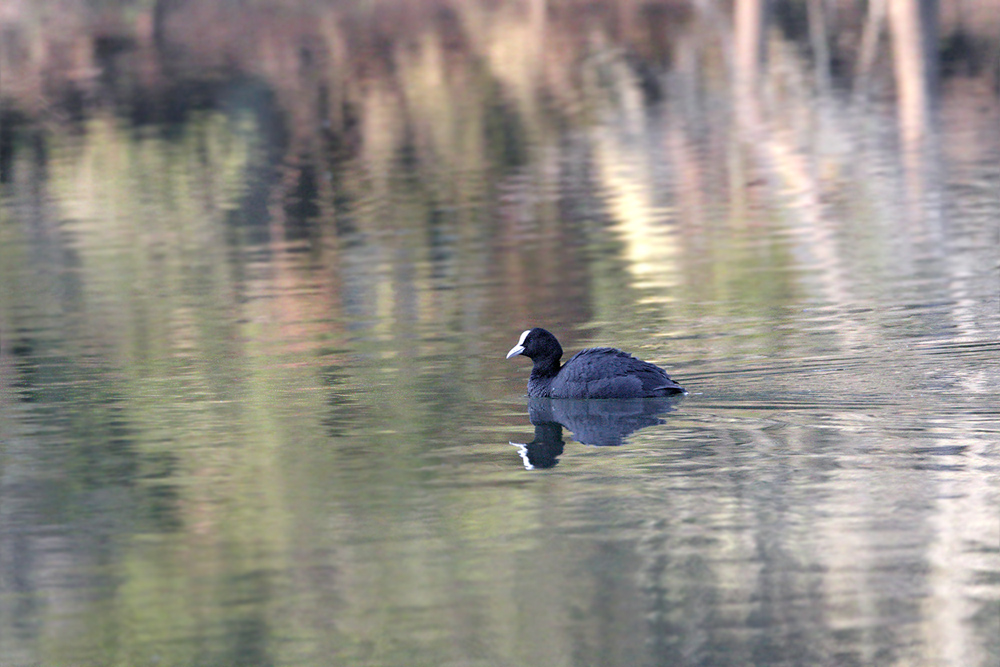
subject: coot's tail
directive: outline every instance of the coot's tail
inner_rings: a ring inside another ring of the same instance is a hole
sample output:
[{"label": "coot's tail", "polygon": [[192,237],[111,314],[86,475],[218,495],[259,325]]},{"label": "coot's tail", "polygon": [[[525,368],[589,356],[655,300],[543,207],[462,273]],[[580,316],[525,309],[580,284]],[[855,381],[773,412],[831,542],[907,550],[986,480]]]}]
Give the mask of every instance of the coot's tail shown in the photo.
[{"label": "coot's tail", "polygon": [[681,394],[686,394],[687,392],[682,386],[670,380],[670,383],[653,388],[654,395],[667,396]]}]

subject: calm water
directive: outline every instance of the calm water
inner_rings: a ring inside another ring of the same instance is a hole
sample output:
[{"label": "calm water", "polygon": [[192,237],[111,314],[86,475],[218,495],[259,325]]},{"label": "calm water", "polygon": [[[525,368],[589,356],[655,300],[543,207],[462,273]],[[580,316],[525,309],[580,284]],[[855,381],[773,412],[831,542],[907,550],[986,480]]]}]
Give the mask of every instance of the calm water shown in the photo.
[{"label": "calm water", "polygon": [[[301,3],[276,15],[264,1],[222,21],[218,3],[192,1],[167,10],[50,16],[20,5],[6,17],[0,148],[0,665],[20,665],[672,665],[871,665],[987,667],[1000,663],[1000,95],[978,52],[950,51],[929,120],[908,140],[887,50],[859,84],[849,44],[832,43],[833,79],[783,14],[753,104],[735,103],[726,18],[654,3],[616,17],[458,3],[426,12],[392,3],[342,12]],[[566,350],[613,344],[664,366],[691,393],[677,401],[527,401],[529,362],[503,355],[532,324],[555,331]]]}]

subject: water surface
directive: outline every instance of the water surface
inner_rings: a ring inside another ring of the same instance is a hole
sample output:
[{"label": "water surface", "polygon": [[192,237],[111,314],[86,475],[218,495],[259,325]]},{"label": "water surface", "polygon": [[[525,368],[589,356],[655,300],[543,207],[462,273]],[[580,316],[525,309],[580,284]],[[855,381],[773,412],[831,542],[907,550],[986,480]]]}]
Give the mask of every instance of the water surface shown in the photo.
[{"label": "water surface", "polygon": [[[738,104],[729,20],[709,7],[671,4],[580,10],[454,3],[431,11],[389,2],[351,9],[262,3],[232,16],[215,3],[193,1],[168,9],[47,14],[22,7],[5,18],[0,200],[0,660],[5,665],[995,665],[1000,659],[1000,404],[1000,292],[996,286],[1000,201],[1000,102],[983,53],[996,53],[989,20],[957,26],[943,1],[942,35],[981,25],[991,41],[949,42],[931,116],[915,144],[895,98],[889,53],[861,67],[851,45],[831,40],[825,62],[793,12],[779,13],[753,105]],[[590,345],[616,345],[664,366],[690,393],[668,404],[528,401],[528,361],[502,358],[522,330],[535,324],[556,332],[568,354]],[[863,24],[843,9],[842,26]]]}]

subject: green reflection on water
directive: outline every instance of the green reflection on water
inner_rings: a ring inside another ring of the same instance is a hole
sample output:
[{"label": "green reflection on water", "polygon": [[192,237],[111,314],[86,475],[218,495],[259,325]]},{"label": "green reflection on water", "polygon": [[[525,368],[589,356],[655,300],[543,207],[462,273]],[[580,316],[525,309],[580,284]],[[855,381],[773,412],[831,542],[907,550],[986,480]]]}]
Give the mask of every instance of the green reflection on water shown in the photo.
[{"label": "green reflection on water", "polygon": [[[508,5],[425,13],[387,5],[347,16],[295,4],[275,23],[266,3],[221,21],[212,2],[178,4],[174,24],[121,23],[119,41],[83,30],[35,30],[36,13],[24,19],[26,44],[59,46],[50,34],[83,35],[75,69],[0,53],[21,83],[41,81],[86,99],[32,112],[29,93],[6,96],[0,234],[0,350],[3,434],[0,652],[14,664],[750,664],[809,663],[988,664],[996,655],[995,415],[997,299],[994,283],[996,99],[958,88],[944,94],[946,148],[923,159],[962,166],[962,174],[897,198],[913,181],[878,108],[830,112],[842,93],[811,88],[799,43],[776,34],[764,91],[775,99],[767,128],[740,129],[718,25],[667,5],[640,9],[619,27],[560,6],[538,14]],[[695,394],[679,411],[616,448],[583,448],[567,431],[558,467],[528,475],[509,442],[531,437],[522,395],[527,369],[501,359],[521,328],[541,322],[560,332],[568,351],[587,344],[617,344],[664,364]]]}]

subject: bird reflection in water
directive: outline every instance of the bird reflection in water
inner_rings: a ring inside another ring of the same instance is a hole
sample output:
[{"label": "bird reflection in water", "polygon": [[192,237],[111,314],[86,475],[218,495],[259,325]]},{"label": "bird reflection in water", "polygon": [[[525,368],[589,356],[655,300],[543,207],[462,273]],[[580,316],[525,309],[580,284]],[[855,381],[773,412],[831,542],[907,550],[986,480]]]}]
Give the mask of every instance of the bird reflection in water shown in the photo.
[{"label": "bird reflection in water", "polygon": [[509,443],[518,447],[526,469],[541,469],[554,467],[564,450],[563,427],[569,429],[574,439],[582,444],[597,446],[620,446],[630,434],[643,428],[665,422],[663,415],[674,410],[683,399],[682,395],[664,398],[587,400],[532,398],[528,400],[529,419],[535,427],[534,439],[526,443]]}]

